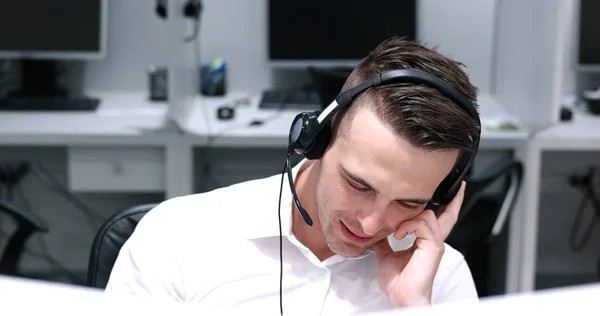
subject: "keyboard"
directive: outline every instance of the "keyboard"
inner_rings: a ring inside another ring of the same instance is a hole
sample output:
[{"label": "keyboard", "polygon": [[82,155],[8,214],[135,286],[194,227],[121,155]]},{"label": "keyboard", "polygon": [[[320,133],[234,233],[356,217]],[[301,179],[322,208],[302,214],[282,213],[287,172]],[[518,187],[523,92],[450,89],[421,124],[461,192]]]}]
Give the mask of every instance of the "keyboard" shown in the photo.
[{"label": "keyboard", "polygon": [[315,91],[307,90],[274,89],[276,90],[266,90],[262,93],[262,97],[259,106],[262,109],[282,109],[305,110],[318,110],[322,108],[318,95]]},{"label": "keyboard", "polygon": [[0,98],[0,111],[44,111],[48,112],[71,111],[95,111],[100,103],[100,99],[88,98],[63,98],[41,97],[12,97],[8,98]]}]

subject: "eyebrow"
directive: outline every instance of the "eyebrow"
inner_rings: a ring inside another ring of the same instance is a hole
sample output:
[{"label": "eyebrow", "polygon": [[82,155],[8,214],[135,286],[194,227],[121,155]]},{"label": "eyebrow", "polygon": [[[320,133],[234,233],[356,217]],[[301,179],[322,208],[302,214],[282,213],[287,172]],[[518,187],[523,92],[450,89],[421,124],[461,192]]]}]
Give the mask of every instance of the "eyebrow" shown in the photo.
[{"label": "eyebrow", "polygon": [[[341,165],[338,166],[340,170],[346,177],[370,190],[374,191],[374,192],[378,193],[379,191],[376,189],[366,181],[360,177],[352,173],[346,169]],[[401,199],[395,199],[398,201],[406,203],[421,204],[426,204],[430,202],[430,199],[422,198],[403,198]]]}]

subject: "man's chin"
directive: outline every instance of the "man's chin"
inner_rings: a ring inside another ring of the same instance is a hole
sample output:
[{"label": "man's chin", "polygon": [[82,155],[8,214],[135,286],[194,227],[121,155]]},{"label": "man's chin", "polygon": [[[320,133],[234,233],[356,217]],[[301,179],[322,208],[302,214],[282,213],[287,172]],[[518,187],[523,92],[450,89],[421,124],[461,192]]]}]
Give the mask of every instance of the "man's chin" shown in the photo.
[{"label": "man's chin", "polygon": [[334,253],[343,257],[348,258],[354,258],[359,257],[365,253],[369,249],[371,249],[369,247],[365,248],[366,247],[359,247],[355,245],[342,243],[340,246],[334,247],[330,247]]}]

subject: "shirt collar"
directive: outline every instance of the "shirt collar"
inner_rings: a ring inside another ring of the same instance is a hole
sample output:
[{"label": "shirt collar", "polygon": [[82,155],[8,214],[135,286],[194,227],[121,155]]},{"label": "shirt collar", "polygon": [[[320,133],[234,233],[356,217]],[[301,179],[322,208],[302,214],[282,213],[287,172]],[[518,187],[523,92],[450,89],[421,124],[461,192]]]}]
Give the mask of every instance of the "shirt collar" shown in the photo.
[{"label": "shirt collar", "polygon": [[[269,190],[264,196],[267,198],[274,197],[278,199],[279,188],[282,187],[281,196],[281,235],[304,249],[305,247],[299,245],[292,232],[292,224],[293,198],[289,182],[287,173],[283,173],[283,185],[281,185],[281,174],[275,175],[265,180],[270,182],[262,189]],[[275,208],[264,211],[256,212],[262,216],[253,216],[252,220],[256,225],[250,225],[251,229],[246,231],[246,239],[249,240],[280,236],[277,214],[278,210]],[[306,161],[306,158],[292,168],[292,178],[295,182],[297,176]],[[263,206],[254,207],[253,209],[260,210],[264,210],[264,205],[269,204],[274,205],[264,200],[259,201],[254,199]],[[336,255],[328,260],[332,263],[347,259]],[[363,254],[357,257],[349,259],[360,259],[370,255],[373,251],[370,249]],[[276,191],[277,195],[274,194]]]},{"label": "shirt collar", "polygon": [[[293,198],[290,187],[287,172],[282,174],[280,173],[263,180],[265,181],[265,186],[259,186],[260,192],[254,192],[262,198],[252,198],[252,202],[248,207],[254,214],[247,219],[253,224],[241,223],[244,227],[245,238],[249,240],[263,238],[279,236],[278,214],[277,203],[279,200],[279,192],[281,186],[281,200],[279,205],[281,213],[281,230],[282,236],[288,237],[292,235],[292,209]],[[293,167],[291,171],[294,183],[298,174],[306,160],[303,160]],[[257,190],[253,187],[252,190]]]}]

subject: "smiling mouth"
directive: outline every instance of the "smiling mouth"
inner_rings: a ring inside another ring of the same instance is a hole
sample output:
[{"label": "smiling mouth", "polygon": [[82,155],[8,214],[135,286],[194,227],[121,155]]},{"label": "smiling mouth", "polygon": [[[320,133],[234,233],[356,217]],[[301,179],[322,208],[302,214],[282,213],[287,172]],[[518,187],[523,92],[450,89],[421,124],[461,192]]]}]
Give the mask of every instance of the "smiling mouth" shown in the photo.
[{"label": "smiling mouth", "polygon": [[350,230],[344,223],[340,221],[340,224],[343,235],[353,243],[358,244],[364,244],[371,240],[373,238],[371,237],[367,237],[359,235]]}]

